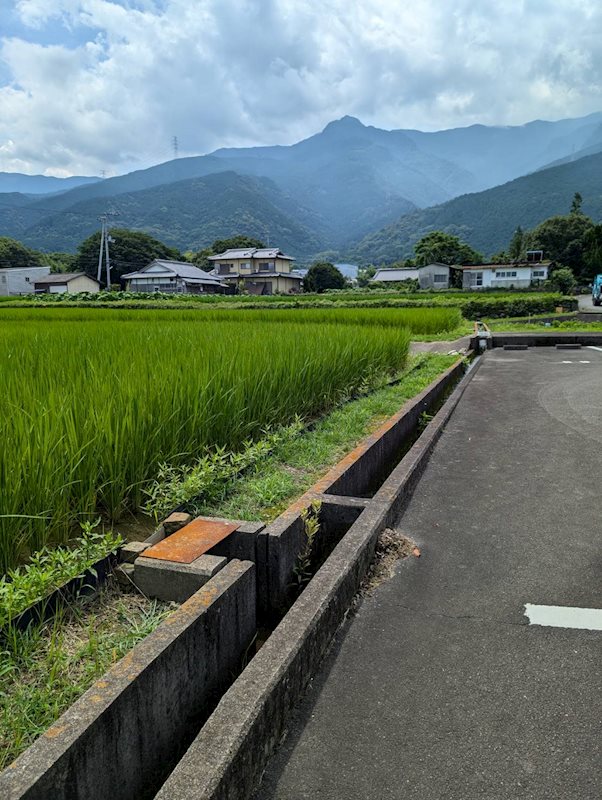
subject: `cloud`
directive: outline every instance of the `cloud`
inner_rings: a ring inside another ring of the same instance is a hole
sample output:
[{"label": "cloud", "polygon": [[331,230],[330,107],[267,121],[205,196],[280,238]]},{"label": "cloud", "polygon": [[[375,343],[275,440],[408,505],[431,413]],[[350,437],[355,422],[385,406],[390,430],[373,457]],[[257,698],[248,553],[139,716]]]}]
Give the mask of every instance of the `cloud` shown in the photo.
[{"label": "cloud", "polygon": [[0,74],[9,78],[0,88],[0,169],[53,174],[119,172],[169,158],[171,136],[178,135],[181,153],[204,153],[221,146],[288,143],[317,131],[332,119],[350,113],[373,125],[432,129],[469,124],[518,124],[533,119],[578,115],[602,108],[602,42],[596,34],[602,27],[602,10],[594,0],[506,0],[502,3],[476,3],[472,0],[420,0],[406,5],[394,0],[199,0],[21,0],[14,5],[10,35],[0,40]]}]

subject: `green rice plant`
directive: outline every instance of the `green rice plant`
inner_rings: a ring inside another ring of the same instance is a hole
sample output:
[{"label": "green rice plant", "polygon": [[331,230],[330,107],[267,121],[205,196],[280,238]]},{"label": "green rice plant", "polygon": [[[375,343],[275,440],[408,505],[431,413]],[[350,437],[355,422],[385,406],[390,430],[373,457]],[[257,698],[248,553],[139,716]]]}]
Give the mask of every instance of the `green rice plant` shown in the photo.
[{"label": "green rice plant", "polygon": [[0,389],[0,569],[13,567],[50,542],[67,542],[80,523],[100,515],[114,521],[126,512],[141,508],[147,498],[144,491],[164,464],[174,467],[189,465],[220,448],[237,453],[267,430],[320,415],[363,387],[369,374],[393,375],[406,364],[410,335],[404,324],[384,323],[379,311],[370,318],[324,320],[303,314],[269,322],[242,311],[233,320],[216,312],[186,312],[101,310],[57,307],[40,309],[3,309],[0,315],[1,358]]}]

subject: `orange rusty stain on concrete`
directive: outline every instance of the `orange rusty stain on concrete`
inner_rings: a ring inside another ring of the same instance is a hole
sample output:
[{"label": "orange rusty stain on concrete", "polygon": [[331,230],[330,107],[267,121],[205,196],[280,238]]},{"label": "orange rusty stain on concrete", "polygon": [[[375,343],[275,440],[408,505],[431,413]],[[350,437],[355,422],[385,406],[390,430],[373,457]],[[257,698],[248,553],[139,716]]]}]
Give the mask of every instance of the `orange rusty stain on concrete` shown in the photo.
[{"label": "orange rusty stain on concrete", "polygon": [[205,553],[240,527],[240,523],[233,523],[203,519],[196,519],[173,534],[164,539],[144,552],[144,557],[158,559],[173,562],[189,564]]},{"label": "orange rusty stain on concrete", "polygon": [[102,696],[97,694],[92,694],[88,699],[93,703],[99,703],[103,702],[103,698]]},{"label": "orange rusty stain on concrete", "polygon": [[53,739],[59,736],[65,731],[67,726],[56,725],[49,728],[44,734],[45,737]]},{"label": "orange rusty stain on concrete", "polygon": [[97,688],[102,689],[106,688],[108,686],[108,682],[105,680],[99,680],[94,684]]}]

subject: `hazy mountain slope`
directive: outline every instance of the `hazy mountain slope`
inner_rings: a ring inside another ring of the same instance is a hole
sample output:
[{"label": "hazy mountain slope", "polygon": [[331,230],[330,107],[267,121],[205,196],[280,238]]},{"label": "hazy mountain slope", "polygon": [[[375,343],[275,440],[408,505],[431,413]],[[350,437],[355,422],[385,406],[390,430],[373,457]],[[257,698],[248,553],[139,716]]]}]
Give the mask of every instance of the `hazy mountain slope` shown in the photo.
[{"label": "hazy mountain slope", "polygon": [[[111,206],[117,213],[114,226],[146,231],[170,246],[195,250],[206,246],[216,239],[242,232],[248,235],[271,241],[296,256],[319,251],[325,245],[320,233],[320,223],[291,199],[284,196],[271,181],[226,172],[119,195],[112,199]],[[67,210],[62,210],[30,227],[20,238],[28,246],[47,251],[60,250],[74,251],[79,243],[99,227],[98,216],[107,208],[103,197],[79,202]],[[300,222],[302,218],[313,222],[311,230]]]},{"label": "hazy mountain slope", "polygon": [[480,125],[434,132],[403,131],[424,152],[449,161],[471,172],[481,188],[489,188],[536,170],[587,146],[602,121],[602,112],[583,117],[552,122],[537,120],[521,126],[491,127]]},{"label": "hazy mountain slope", "polygon": [[583,197],[583,211],[597,221],[602,220],[602,153],[566,164],[540,171],[486,191],[462,196],[441,205],[406,215],[395,223],[365,237],[356,245],[343,253],[347,259],[362,264],[385,264],[412,255],[414,243],[431,230],[442,230],[459,235],[475,248],[488,256],[506,247],[516,227],[531,228],[549,216],[568,213],[574,193],[579,190]]},{"label": "hazy mountain slope", "polygon": [[0,172],[0,193],[20,193],[43,194],[67,191],[79,185],[90,184],[99,181],[98,177],[76,176],[65,178],[58,178],[49,176],[4,172]]}]

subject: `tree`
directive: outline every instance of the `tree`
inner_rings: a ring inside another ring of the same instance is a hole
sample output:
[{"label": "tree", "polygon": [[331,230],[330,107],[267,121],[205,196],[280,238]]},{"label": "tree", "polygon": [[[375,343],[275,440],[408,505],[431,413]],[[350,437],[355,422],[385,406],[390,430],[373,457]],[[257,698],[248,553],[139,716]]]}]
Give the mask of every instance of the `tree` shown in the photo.
[{"label": "tree", "polygon": [[456,264],[478,264],[483,262],[483,256],[457,237],[442,231],[432,231],[419,240],[414,247],[417,265],[424,265],[435,262],[451,265]]},{"label": "tree", "polygon": [[590,280],[596,275],[602,273],[602,224],[594,224],[586,235],[585,242],[584,258],[585,268],[582,273],[581,277]]},{"label": "tree", "polygon": [[371,266],[361,267],[358,268],[357,279],[358,286],[361,288],[366,288],[369,284],[371,278],[373,278],[376,272],[376,267],[369,265]]},{"label": "tree", "polygon": [[43,266],[44,262],[40,254],[28,248],[16,240],[8,237],[0,237],[0,268],[11,268],[37,266]]},{"label": "tree", "polygon": [[573,273],[571,269],[563,267],[555,270],[550,277],[550,285],[556,290],[566,295],[574,291],[576,285],[576,281]]},{"label": "tree", "polygon": [[519,260],[523,251],[524,233],[520,224],[516,229],[514,233],[508,249],[509,257],[514,260]]},{"label": "tree", "polygon": [[[111,283],[117,283],[124,274],[137,271],[148,265],[154,259],[177,259],[182,258],[178,250],[168,247],[158,240],[146,233],[124,229],[113,228],[108,231],[113,241],[109,245],[111,268]],[[81,243],[78,248],[78,254],[74,266],[78,271],[82,271],[95,278],[97,273],[101,232],[96,232]]]},{"label": "tree", "polygon": [[347,285],[347,281],[343,274],[331,262],[317,262],[310,267],[304,279],[304,291],[321,293],[328,289],[344,289]]},{"label": "tree", "polygon": [[525,235],[524,245],[526,250],[543,250],[545,257],[563,266],[571,268],[580,280],[585,277],[587,270],[584,259],[589,234],[594,225],[591,219],[582,213],[571,213],[567,215],[551,217],[545,220]]},{"label": "tree", "polygon": [[575,192],[572,202],[570,212],[572,214],[581,214],[583,213],[581,209],[582,205],[582,196],[579,192]]}]

